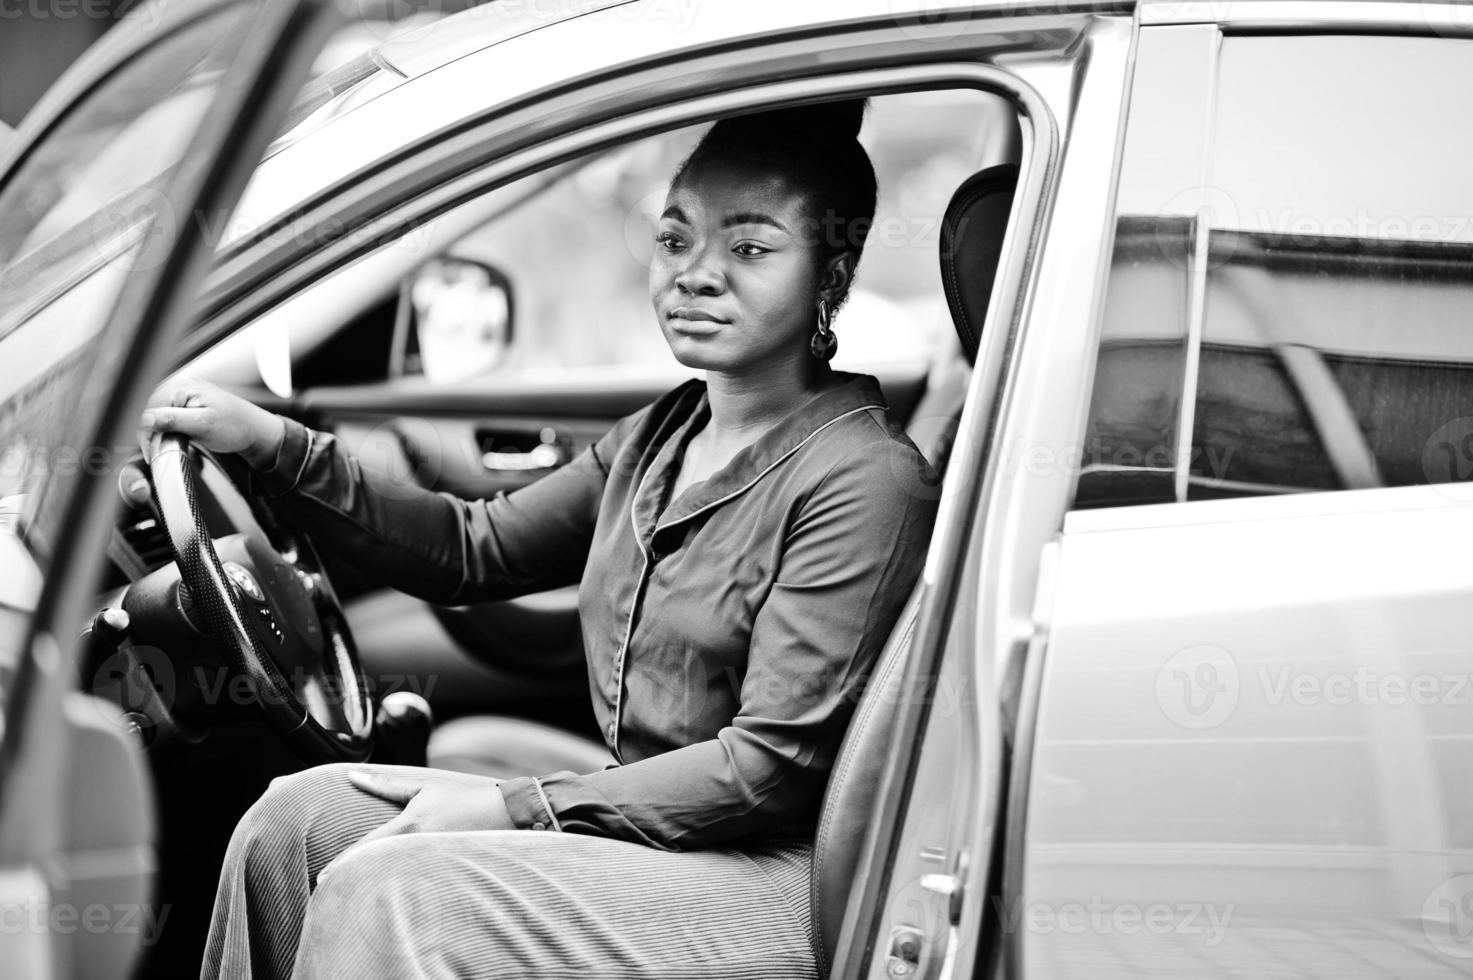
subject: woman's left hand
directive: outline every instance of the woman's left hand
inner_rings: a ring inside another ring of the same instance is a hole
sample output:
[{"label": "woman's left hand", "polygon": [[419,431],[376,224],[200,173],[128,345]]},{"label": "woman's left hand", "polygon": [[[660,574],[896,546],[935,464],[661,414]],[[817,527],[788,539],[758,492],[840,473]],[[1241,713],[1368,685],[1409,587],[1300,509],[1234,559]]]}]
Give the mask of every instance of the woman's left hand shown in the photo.
[{"label": "woman's left hand", "polygon": [[413,833],[455,831],[506,830],[517,829],[510,818],[496,778],[438,770],[426,769],[421,772],[385,773],[360,770],[350,771],[347,778],[360,790],[389,801],[404,804],[405,808],[397,817],[363,837],[359,845],[385,837]]}]

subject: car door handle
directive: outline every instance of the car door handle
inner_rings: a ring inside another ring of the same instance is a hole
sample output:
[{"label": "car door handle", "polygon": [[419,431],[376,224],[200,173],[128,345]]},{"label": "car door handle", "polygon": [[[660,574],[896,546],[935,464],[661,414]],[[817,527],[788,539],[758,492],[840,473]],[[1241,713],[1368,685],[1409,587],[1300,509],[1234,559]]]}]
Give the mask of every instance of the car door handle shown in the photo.
[{"label": "car door handle", "polygon": [[565,462],[564,452],[559,446],[551,444],[542,444],[526,451],[518,451],[494,450],[483,453],[482,462],[485,469],[497,472],[522,472],[531,470],[555,468]]}]

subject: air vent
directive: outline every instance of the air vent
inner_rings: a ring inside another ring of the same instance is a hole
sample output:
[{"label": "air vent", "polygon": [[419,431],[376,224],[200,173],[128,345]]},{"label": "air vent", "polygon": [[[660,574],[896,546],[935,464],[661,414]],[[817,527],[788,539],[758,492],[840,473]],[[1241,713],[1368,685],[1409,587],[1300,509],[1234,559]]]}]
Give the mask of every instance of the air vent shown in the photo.
[{"label": "air vent", "polygon": [[175,557],[167,533],[158,521],[149,516],[132,523],[124,525],[121,530],[124,541],[137,557],[141,564],[149,573],[173,561]]}]

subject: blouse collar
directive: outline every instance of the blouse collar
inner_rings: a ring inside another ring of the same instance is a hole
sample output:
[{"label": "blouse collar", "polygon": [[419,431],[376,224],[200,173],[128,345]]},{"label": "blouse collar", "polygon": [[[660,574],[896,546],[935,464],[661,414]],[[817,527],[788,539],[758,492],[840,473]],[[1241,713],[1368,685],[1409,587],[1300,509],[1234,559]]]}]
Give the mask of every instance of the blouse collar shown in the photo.
[{"label": "blouse collar", "polygon": [[677,469],[675,463],[692,437],[708,421],[710,410],[705,382],[692,381],[677,399],[670,422],[675,423],[639,485],[632,511],[636,534],[645,543],[657,532],[740,496],[829,425],[856,412],[888,408],[875,377],[835,371],[844,384],[817,395],[784,418],[751,445],[743,449],[705,481],[689,486],[676,500],[666,503]]}]

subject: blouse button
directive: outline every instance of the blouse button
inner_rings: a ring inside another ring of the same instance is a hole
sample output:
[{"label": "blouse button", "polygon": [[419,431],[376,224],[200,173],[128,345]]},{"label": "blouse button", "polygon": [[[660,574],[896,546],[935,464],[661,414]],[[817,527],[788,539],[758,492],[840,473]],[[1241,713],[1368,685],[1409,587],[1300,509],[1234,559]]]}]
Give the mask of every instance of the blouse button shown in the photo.
[{"label": "blouse button", "polygon": [[616,723],[610,722],[607,728],[608,737],[613,738],[616,732]]},{"label": "blouse button", "polygon": [[535,831],[542,831],[547,829],[547,826],[544,822],[538,821],[533,823],[531,829]]}]

